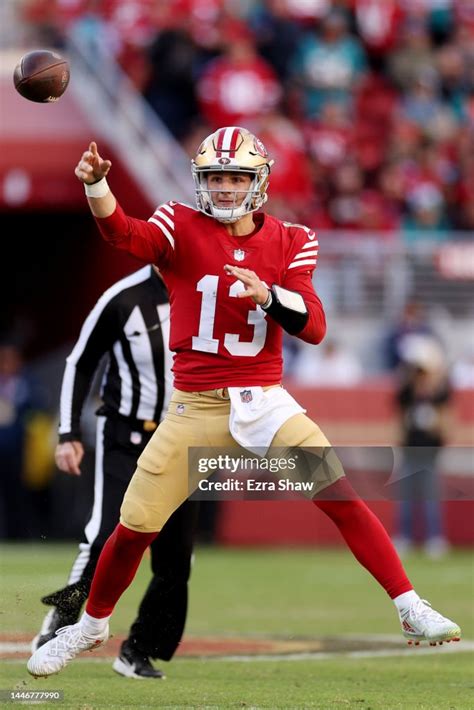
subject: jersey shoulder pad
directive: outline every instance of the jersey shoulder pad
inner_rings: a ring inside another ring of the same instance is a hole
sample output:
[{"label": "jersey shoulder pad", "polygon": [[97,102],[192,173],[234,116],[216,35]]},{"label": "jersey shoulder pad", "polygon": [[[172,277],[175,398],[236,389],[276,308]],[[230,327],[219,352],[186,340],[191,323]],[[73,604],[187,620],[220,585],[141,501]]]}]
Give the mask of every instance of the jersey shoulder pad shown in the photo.
[{"label": "jersey shoulder pad", "polygon": [[169,201],[158,206],[151,217],[149,218],[148,222],[153,223],[167,239],[173,249],[175,248],[175,222],[178,203],[173,201]]},{"label": "jersey shoulder pad", "polygon": [[287,222],[283,222],[284,227],[288,230],[290,245],[288,255],[287,270],[293,269],[314,270],[316,266],[319,247],[319,243],[315,231],[304,225]]}]

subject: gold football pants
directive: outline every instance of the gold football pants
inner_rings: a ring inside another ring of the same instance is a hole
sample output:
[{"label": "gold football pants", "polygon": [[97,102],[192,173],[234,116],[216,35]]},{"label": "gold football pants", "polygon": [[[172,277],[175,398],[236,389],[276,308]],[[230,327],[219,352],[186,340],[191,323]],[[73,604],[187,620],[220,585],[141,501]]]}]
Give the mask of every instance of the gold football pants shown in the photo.
[{"label": "gold football pants", "polygon": [[[192,492],[189,488],[188,465],[188,447],[207,447],[232,452],[232,456],[249,456],[249,452],[238,445],[229,432],[230,399],[226,388],[199,392],[174,391],[165,417],[139,458],[136,469],[125,494],[121,509],[121,523],[127,528],[141,532],[152,532],[161,530],[170,516]],[[344,475],[342,467],[321,430],[313,421],[303,414],[296,414],[283,424],[272,441],[271,448],[277,447],[281,458],[281,450],[296,447],[306,447],[330,451],[331,465],[326,467],[325,480],[318,480],[313,489],[311,497]]]}]

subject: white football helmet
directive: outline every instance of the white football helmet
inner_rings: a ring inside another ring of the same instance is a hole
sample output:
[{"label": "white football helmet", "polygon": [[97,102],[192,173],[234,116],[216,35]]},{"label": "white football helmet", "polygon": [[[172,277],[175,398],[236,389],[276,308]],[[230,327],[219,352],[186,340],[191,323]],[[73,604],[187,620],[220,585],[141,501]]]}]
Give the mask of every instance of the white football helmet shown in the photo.
[{"label": "white football helmet", "polygon": [[[236,221],[246,214],[256,211],[267,201],[266,191],[268,186],[270,170],[274,160],[269,160],[267,152],[262,142],[245,128],[239,127],[225,127],[219,129],[205,139],[199,148],[195,157],[192,161],[192,172],[196,188],[196,202],[198,210],[224,223],[231,223]],[[227,208],[217,207],[213,202],[211,192],[217,192],[208,189],[207,174],[218,171],[239,172],[249,174],[253,179],[246,196],[240,205],[236,203],[238,191],[234,191],[234,206]]]}]

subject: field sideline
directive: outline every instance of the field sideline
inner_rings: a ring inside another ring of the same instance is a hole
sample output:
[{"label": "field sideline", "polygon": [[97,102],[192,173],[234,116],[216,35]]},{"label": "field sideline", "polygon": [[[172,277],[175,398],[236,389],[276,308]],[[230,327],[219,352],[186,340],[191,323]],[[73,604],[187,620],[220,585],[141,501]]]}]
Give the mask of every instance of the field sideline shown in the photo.
[{"label": "field sideline", "polygon": [[[198,547],[193,571],[188,624],[182,649],[173,662],[159,664],[167,672],[167,681],[129,681],[114,674],[109,664],[117,643],[125,634],[135,612],[140,593],[149,577],[145,559],[135,581],[118,605],[112,624],[113,639],[100,655],[89,654],[59,675],[47,680],[32,680],[25,670],[26,643],[37,630],[43,610],[38,597],[64,585],[67,572],[76,552],[73,544],[42,544],[30,545],[0,545],[0,654],[3,658],[0,685],[1,689],[64,690],[64,701],[40,707],[92,709],[105,708],[221,708],[234,707],[297,708],[353,708],[377,710],[450,708],[462,710],[474,707],[473,653],[474,625],[473,605],[474,577],[472,557],[467,551],[454,553],[436,563],[416,554],[407,558],[406,567],[417,588],[438,609],[462,625],[464,642],[436,648],[426,646],[409,651],[402,640],[394,607],[379,588],[345,550],[244,550]],[[5,648],[15,646],[24,652],[6,653]]]}]

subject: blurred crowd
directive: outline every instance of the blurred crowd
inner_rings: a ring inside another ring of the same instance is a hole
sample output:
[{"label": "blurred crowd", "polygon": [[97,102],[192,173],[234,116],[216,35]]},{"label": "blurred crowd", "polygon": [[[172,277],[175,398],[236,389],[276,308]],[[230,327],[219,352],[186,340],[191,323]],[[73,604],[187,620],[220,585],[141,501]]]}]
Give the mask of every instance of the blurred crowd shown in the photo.
[{"label": "blurred crowd", "polygon": [[212,0],[24,0],[21,22],[45,44],[61,46],[67,32],[113,55],[174,135],[191,155],[203,136],[222,125],[244,125],[257,133],[276,160],[271,179],[271,211],[279,217],[331,229],[378,230],[390,239],[402,234],[407,242],[427,237],[439,241],[447,239],[451,229],[467,236],[474,231],[474,4],[473,0]]}]

